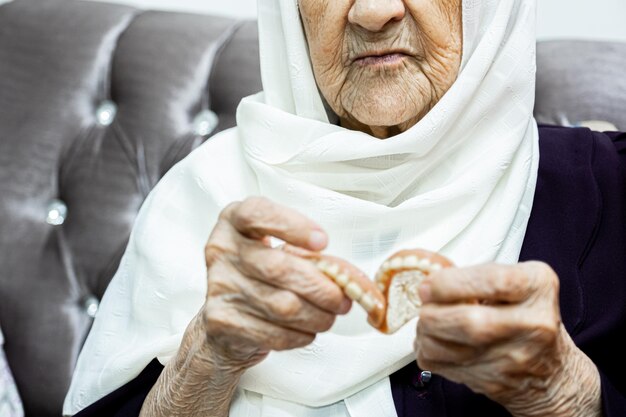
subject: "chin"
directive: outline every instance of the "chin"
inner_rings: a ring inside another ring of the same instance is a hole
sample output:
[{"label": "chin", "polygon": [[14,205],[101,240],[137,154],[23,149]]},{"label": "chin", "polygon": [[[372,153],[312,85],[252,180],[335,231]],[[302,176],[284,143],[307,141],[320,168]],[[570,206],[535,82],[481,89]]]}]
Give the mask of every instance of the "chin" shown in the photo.
[{"label": "chin", "polygon": [[419,120],[428,110],[433,99],[430,81],[412,60],[399,65],[394,65],[367,67],[353,67],[349,73],[340,95],[341,106],[350,117],[360,123],[368,126],[385,127],[403,126]]},{"label": "chin", "polygon": [[400,91],[373,91],[367,94],[357,97],[351,109],[350,115],[360,123],[368,126],[387,127],[400,126],[418,118],[422,111],[427,106],[420,106],[423,100],[416,101],[406,97],[406,92]]},{"label": "chin", "polygon": [[418,118],[428,106],[429,98],[424,96],[424,92],[417,83],[409,86],[394,77],[388,80],[372,79],[351,85],[351,89],[341,96],[342,106],[351,117],[360,123],[368,126],[385,127],[400,126]]}]

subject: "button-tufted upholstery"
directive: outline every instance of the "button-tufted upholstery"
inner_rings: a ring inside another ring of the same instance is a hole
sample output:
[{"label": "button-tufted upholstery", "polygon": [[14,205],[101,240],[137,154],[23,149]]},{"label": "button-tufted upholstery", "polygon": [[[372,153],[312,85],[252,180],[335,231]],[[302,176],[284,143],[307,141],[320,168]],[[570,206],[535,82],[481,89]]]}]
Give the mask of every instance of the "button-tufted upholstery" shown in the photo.
[{"label": "button-tufted upholstery", "polygon": [[575,125],[582,121],[599,120],[609,122],[622,131],[626,131],[626,42],[608,42],[569,40],[539,42],[537,50],[537,89],[535,115],[539,122],[560,125]]},{"label": "button-tufted upholstery", "polygon": [[[117,267],[140,204],[162,175],[206,138],[198,135],[194,118],[208,108],[219,115],[218,131],[234,125],[237,102],[244,96],[260,90],[256,24],[208,16],[135,10],[125,6],[70,0],[16,0],[0,7],[0,256],[0,325],[5,335],[5,349],[28,416],[59,416],[74,364],[100,299]],[[557,122],[604,119],[626,130],[626,79],[625,44],[541,43],[538,48],[538,117],[543,121]]]},{"label": "button-tufted upholstery", "polygon": [[[204,109],[212,109],[221,119],[217,131],[233,125],[236,106],[241,97],[261,90],[255,23],[198,15],[143,11],[118,5],[67,0],[17,0],[0,7],[0,247],[0,323],[6,339],[6,353],[28,416],[59,416],[75,362],[99,300],[114,274],[137,212],[148,192],[168,169],[206,138],[194,134],[194,117]],[[117,113],[111,124],[112,111],[101,105],[109,99]]]}]

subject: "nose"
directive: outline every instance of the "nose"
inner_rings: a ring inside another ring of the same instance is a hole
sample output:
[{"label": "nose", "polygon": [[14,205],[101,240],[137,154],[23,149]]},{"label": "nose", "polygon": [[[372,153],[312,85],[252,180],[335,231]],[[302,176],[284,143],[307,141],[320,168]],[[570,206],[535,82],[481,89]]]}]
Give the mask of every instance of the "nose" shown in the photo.
[{"label": "nose", "polygon": [[382,30],[388,22],[403,20],[406,12],[404,0],[355,0],[349,12],[348,19],[351,24],[357,25],[372,32],[376,32]]}]

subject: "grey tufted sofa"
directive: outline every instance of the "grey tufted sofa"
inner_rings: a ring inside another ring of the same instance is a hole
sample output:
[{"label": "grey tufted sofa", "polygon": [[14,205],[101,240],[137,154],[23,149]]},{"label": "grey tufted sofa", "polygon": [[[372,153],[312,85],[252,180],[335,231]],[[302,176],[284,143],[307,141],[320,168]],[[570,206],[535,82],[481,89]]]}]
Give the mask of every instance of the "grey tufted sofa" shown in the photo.
[{"label": "grey tufted sofa", "polygon": [[[69,384],[74,364],[102,296],[117,267],[138,210],[145,196],[165,172],[209,136],[235,124],[235,108],[242,97],[260,90],[256,23],[207,16],[146,11],[118,5],[70,0],[16,0],[0,7],[0,260],[0,324],[6,339],[5,350],[28,416],[60,416],[63,399]],[[626,45],[577,42],[540,44],[538,52],[539,70],[537,117],[546,122],[604,119],[626,130]],[[216,129],[209,133],[208,108],[220,118]]]},{"label": "grey tufted sofa", "polygon": [[235,110],[241,97],[261,90],[255,23],[198,15],[142,11],[118,5],[67,0],[17,0],[0,7],[0,239],[0,326],[4,332],[6,353],[28,416],[59,416],[74,364],[100,300],[116,269],[137,212],[146,195],[167,170],[208,137],[207,120],[194,120],[203,110],[212,109],[220,119],[215,132],[233,126]]}]

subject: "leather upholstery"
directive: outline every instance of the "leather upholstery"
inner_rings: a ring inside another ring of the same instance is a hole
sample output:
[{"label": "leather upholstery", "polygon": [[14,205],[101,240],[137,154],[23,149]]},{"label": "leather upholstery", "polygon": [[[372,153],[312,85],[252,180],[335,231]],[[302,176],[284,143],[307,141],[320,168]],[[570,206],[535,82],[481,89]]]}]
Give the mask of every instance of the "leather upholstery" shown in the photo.
[{"label": "leather upholstery", "polygon": [[539,42],[537,50],[537,89],[535,115],[539,122],[560,125],[576,125],[582,121],[597,120],[609,122],[622,131],[626,131],[626,43],[570,40]]},{"label": "leather upholstery", "polygon": [[[5,350],[28,416],[59,416],[74,364],[98,303],[116,269],[137,212],[146,195],[164,173],[206,138],[194,134],[194,118],[202,109],[210,108],[221,117],[218,131],[233,125],[236,106],[241,97],[261,90],[255,23],[198,15],[144,11],[118,5],[67,0],[17,0],[0,7],[0,220],[0,321],[6,340]],[[110,126],[98,124],[99,107],[108,99],[117,106],[117,115]],[[67,211],[63,224],[59,216],[66,207]]]},{"label": "leather upholstery", "polygon": [[[119,5],[71,0],[16,0],[0,7],[0,248],[0,322],[6,339],[5,350],[28,416],[59,416],[74,365],[100,298],[116,270],[140,204],[161,176],[207,137],[195,134],[194,117],[209,107],[220,117],[216,132],[235,125],[235,110],[240,98],[260,90],[256,23],[199,15],[145,11]],[[559,42],[538,45],[538,98],[536,114],[540,121],[554,122],[604,119],[626,130],[626,81],[624,44],[582,44]],[[115,104],[118,113],[110,125],[107,119],[107,100]]]}]

